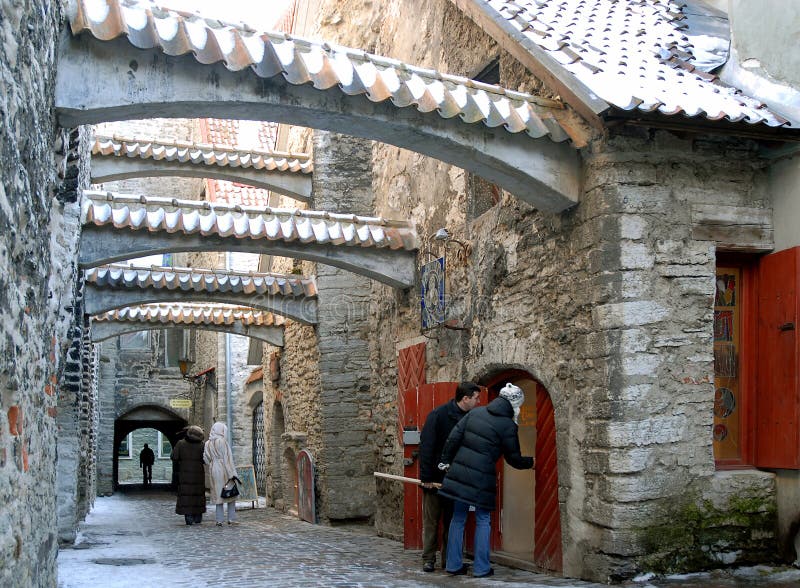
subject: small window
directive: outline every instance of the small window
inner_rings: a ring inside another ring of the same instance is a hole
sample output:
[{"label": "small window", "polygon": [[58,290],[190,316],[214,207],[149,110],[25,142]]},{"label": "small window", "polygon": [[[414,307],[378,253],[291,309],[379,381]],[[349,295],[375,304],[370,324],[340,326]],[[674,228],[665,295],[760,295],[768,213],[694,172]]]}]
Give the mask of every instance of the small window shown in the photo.
[{"label": "small window", "polygon": [[168,438],[159,431],[158,434],[158,457],[162,459],[170,458],[172,450],[172,446]]},{"label": "small window", "polygon": [[132,459],[132,433],[130,433],[122,439],[118,447],[117,454],[120,459]]},{"label": "small window", "polygon": [[174,253],[165,253],[162,257],[162,267],[174,267]]},{"label": "small window", "polygon": [[120,335],[119,339],[120,349],[125,350],[150,350],[150,344],[149,331],[139,331],[137,332]]},{"label": "small window", "polygon": [[192,347],[191,343],[192,341],[192,330],[188,329],[169,329],[164,332],[165,350],[165,367],[178,367],[180,359],[185,359],[191,361],[193,360]]}]

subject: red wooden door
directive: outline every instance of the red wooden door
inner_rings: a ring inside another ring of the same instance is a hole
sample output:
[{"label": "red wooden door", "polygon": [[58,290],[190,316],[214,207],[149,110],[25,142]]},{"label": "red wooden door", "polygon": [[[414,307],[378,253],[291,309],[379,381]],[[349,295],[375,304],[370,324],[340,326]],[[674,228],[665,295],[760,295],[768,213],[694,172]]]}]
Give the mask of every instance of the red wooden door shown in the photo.
[{"label": "red wooden door", "polygon": [[754,398],[755,410],[754,463],[757,467],[800,469],[800,386],[798,380],[798,314],[798,270],[800,266],[800,248],[794,248],[766,256],[760,260],[758,287],[758,314],[757,393]]},{"label": "red wooden door", "polygon": [[302,449],[296,460],[297,473],[298,477],[298,493],[297,502],[299,518],[307,522],[316,523],[315,509],[315,470],[313,458],[308,450]]},{"label": "red wooden door", "polygon": [[[445,403],[454,397],[458,382],[439,382],[441,383],[425,384],[406,390],[402,393],[401,414],[403,419],[401,423],[406,441],[404,445],[404,476],[419,479],[418,442],[418,434],[422,429],[429,412],[435,407]],[[422,490],[418,485],[407,483],[404,487],[404,548],[409,549],[422,549]]]},{"label": "red wooden door", "polygon": [[552,400],[543,386],[537,382],[537,395],[536,444],[534,516],[534,562],[541,568],[562,572],[562,550],[557,467],[556,432]]},{"label": "red wooden door", "polygon": [[[556,433],[553,404],[547,389],[526,372],[515,370],[510,370],[494,377],[491,381],[489,392],[489,400],[496,398],[503,385],[508,381],[523,386],[522,379],[535,383],[536,397],[536,428],[534,486],[534,511],[533,524],[534,548],[530,558],[541,568],[560,572],[563,568],[561,527],[560,522],[560,509],[558,501],[558,486]],[[498,511],[492,515],[491,546],[493,550],[503,551],[503,539],[500,522],[500,511],[503,507],[503,460],[498,461]],[[518,524],[528,524],[521,520]],[[472,528],[468,524],[468,531]]]}]

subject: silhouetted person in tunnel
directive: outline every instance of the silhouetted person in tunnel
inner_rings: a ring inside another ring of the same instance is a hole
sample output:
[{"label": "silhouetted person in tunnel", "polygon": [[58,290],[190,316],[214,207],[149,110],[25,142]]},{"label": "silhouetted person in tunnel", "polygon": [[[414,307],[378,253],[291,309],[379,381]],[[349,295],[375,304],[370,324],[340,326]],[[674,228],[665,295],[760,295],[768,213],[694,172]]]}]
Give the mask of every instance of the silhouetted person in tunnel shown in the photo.
[{"label": "silhouetted person in tunnel", "polygon": [[147,486],[152,484],[152,469],[155,459],[154,452],[149,447],[147,443],[145,443],[139,455],[140,467],[143,471],[143,485]]}]

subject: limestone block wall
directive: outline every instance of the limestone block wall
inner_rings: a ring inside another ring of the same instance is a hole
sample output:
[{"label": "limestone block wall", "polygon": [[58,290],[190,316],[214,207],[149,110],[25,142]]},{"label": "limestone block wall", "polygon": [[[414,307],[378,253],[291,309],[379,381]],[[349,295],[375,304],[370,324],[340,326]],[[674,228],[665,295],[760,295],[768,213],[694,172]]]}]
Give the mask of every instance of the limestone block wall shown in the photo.
[{"label": "limestone block wall", "polygon": [[[43,12],[42,3],[22,0],[3,12],[0,28],[4,41],[0,47],[0,153],[4,165],[0,166],[0,293],[0,433],[0,584],[4,586],[50,586],[55,584],[57,543],[56,494],[56,449],[59,384],[70,342],[68,334],[75,281],[76,211],[73,190],[58,172],[70,134],[55,131],[53,107],[56,38],[61,17],[61,4],[49,3]],[[86,179],[79,166],[71,166],[70,186],[76,186]]]},{"label": "limestone block wall", "polygon": [[[771,474],[754,471],[715,472],[710,435],[713,397],[712,325],[716,242],[697,237],[695,211],[700,207],[737,207],[770,210],[770,199],[760,187],[763,173],[751,145],[747,141],[679,138],[668,132],[625,131],[594,140],[584,151],[584,191],[579,206],[561,215],[543,214],[505,193],[490,206],[477,206],[476,181],[462,170],[384,145],[373,146],[373,187],[377,214],[416,220],[420,235],[429,235],[442,226],[473,247],[466,264],[448,250],[448,303],[452,315],[468,331],[436,331],[427,341],[427,381],[480,379],[506,369],[525,369],[548,389],[555,406],[565,573],[603,581],[628,577],[642,569],[693,569],[714,563],[758,560],[774,543],[774,481]],[[361,2],[322,2],[319,37],[457,74],[473,75],[499,54],[501,85],[539,93],[543,87],[446,1],[416,2],[412,0],[374,5]],[[369,331],[376,468],[396,473],[402,472],[402,453],[396,438],[396,348],[419,337],[418,298],[372,283]],[[379,484],[376,519],[379,531],[396,536],[402,529],[401,493]],[[730,237],[734,245],[749,242],[745,234]],[[738,502],[729,488],[734,487],[748,499]],[[700,519],[704,533],[689,521]],[[443,251],[428,243],[435,256]]]}]

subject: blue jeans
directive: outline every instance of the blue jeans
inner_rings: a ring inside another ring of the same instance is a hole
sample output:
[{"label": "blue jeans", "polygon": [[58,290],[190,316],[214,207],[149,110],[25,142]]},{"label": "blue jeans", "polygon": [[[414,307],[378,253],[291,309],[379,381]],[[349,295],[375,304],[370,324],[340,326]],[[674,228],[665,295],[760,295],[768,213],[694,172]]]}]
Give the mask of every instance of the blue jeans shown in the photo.
[{"label": "blue jeans", "polygon": [[[447,549],[446,571],[451,572],[459,571],[463,564],[462,556],[463,552],[464,532],[466,520],[470,505],[457,500],[454,503],[454,510],[450,525]],[[475,506],[476,527],[474,539],[474,564],[473,575],[480,576],[487,574],[491,568],[489,563],[490,545],[490,523],[491,511]]]}]

